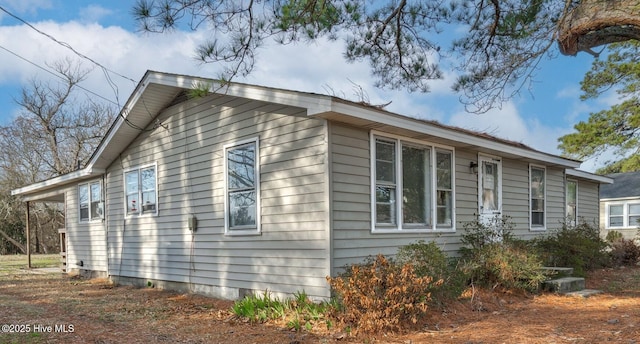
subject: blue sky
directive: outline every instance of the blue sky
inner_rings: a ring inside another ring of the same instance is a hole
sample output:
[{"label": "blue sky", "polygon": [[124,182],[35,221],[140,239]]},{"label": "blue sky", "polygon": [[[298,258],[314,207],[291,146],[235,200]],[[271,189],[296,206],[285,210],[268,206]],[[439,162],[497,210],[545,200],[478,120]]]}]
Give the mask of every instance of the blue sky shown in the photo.
[{"label": "blue sky", "polygon": [[[342,59],[343,43],[322,41],[313,45],[300,44],[281,46],[272,44],[259,51],[258,63],[252,75],[239,81],[275,87],[336,95],[355,100],[354,84],[362,86],[372,104],[392,102],[386,109],[405,115],[437,120],[443,123],[487,132],[508,139],[522,142],[534,148],[558,155],[557,138],[572,131],[574,123],[588,118],[589,113],[609,107],[616,98],[610,97],[595,101],[583,102],[579,100],[579,83],[585,72],[589,70],[593,57],[583,54],[576,57],[561,57],[543,61],[531,88],[522,90],[521,95],[504,104],[501,109],[495,109],[481,115],[466,113],[456,94],[449,90],[456,73],[445,70],[445,79],[432,83],[432,93],[425,94],[375,89],[368,65],[364,63],[349,64]],[[147,69],[176,73],[213,77],[217,75],[216,65],[200,65],[193,57],[196,44],[206,38],[206,31],[177,31],[170,34],[143,34],[138,31],[130,11],[135,1],[112,0],[0,0],[0,6],[25,20],[40,30],[70,45],[76,50],[100,63],[104,66],[137,82]],[[51,75],[36,67],[32,63],[45,67],[64,57],[78,58],[72,52],[0,11],[0,124],[7,124],[19,109],[13,99],[19,97],[21,87],[31,79],[54,80]],[[94,68],[82,86],[121,105],[125,102],[135,85],[131,80],[111,75],[116,87],[110,87],[101,68]],[[590,172],[602,165],[605,159],[585,161],[582,168]],[[84,61],[82,67],[93,68],[91,63]]]}]

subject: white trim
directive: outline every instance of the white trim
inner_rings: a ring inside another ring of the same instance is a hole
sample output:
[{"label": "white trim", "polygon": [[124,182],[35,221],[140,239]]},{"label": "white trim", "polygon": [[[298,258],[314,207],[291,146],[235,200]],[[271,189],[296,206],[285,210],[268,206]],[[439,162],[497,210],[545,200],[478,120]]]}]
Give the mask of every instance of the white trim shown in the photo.
[{"label": "white trim", "polygon": [[[370,233],[375,234],[410,233],[447,233],[456,231],[456,204],[455,171],[456,160],[454,147],[408,138],[402,136],[371,130],[369,134],[370,152],[370,189],[371,193],[370,202],[371,224]],[[429,188],[430,196],[430,226],[410,225],[405,226],[403,222],[402,195],[403,186],[402,175],[402,149],[403,143],[420,147],[429,150],[429,167],[430,183]],[[396,223],[391,225],[376,225],[376,139],[386,140],[395,144],[395,196]],[[437,156],[438,150],[447,152],[451,154],[451,190],[452,194],[451,207],[451,227],[437,227]]]},{"label": "white trim", "polygon": [[571,220],[573,225],[575,225],[576,224],[579,217],[579,204],[578,200],[579,194],[579,184],[578,180],[574,179],[567,178],[565,184],[565,210],[564,215],[567,220],[568,218],[567,214],[568,204],[568,184],[571,182],[575,183],[575,216],[576,218]]},{"label": "white trim", "polygon": [[[605,210],[605,229],[610,230],[618,230],[639,229],[640,225],[629,225],[629,205],[640,205],[640,200],[636,199],[637,200],[617,201],[604,202]],[[623,207],[623,211],[622,215],[613,215],[616,216],[622,216],[623,220],[622,226],[616,227],[610,227],[610,214],[609,209],[611,205],[615,206],[619,205]],[[633,216],[637,216],[637,214],[633,214]]]},{"label": "white trim", "polygon": [[[503,158],[498,156],[481,153],[478,153],[477,160],[478,167],[477,182],[478,197],[477,201],[478,205],[478,213],[482,217],[484,217],[483,221],[490,221],[492,217],[500,216],[501,218],[503,211]],[[492,214],[488,213],[485,214],[481,208],[483,203],[482,196],[482,181],[483,173],[482,162],[484,161],[491,162],[495,162],[497,166],[498,199],[498,203],[497,205],[498,209],[497,213]]]},{"label": "white trim", "polygon": [[404,129],[422,133],[464,144],[485,148],[509,155],[515,155],[530,159],[537,160],[554,165],[558,165],[571,168],[576,168],[580,166],[581,162],[564,158],[550,154],[539,152],[532,149],[528,149],[469,134],[452,128],[446,128],[437,126],[430,123],[380,110],[375,110],[356,105],[333,101],[332,106],[332,111],[353,117],[363,119]]},{"label": "white trim", "polygon": [[60,176],[12,190],[11,193],[13,196],[26,195],[32,193],[44,191],[70,182],[77,181],[91,177],[96,177],[105,173],[105,169],[92,169],[87,168],[68,173]]},{"label": "white trim", "polygon": [[[252,138],[233,142],[223,146],[224,191],[224,227],[226,236],[236,236],[257,235],[261,235],[261,198],[260,191],[261,187],[260,180],[260,144],[259,136],[257,136]],[[256,211],[256,222],[255,226],[243,226],[234,228],[230,228],[229,223],[230,219],[229,206],[228,171],[227,158],[227,152],[233,148],[254,143],[255,147],[254,177],[255,182],[256,204],[255,203]]]},{"label": "white trim", "polygon": [[[158,174],[157,161],[152,163],[146,164],[128,168],[122,171],[123,191],[124,218],[127,219],[131,218],[152,217],[158,216],[159,212],[159,208],[160,202],[159,203],[158,180]],[[140,171],[153,166],[155,175],[155,202],[156,200],[155,209],[153,212],[142,212],[142,204],[138,204],[139,209],[138,213],[128,214],[127,194],[126,189],[127,188],[126,177],[126,173],[134,171],[138,171],[138,198],[141,202],[143,192],[142,188],[142,184],[140,178]]]},{"label": "white trim", "polygon": [[[76,188],[77,206],[78,223],[85,224],[95,222],[100,222],[104,220],[104,207],[105,203],[104,190],[102,179],[94,179],[86,181],[77,184]],[[98,217],[92,219],[91,208],[92,199],[91,196],[91,185],[97,183],[100,188],[100,201],[102,209],[102,214],[98,214]],[[81,219],[80,194],[80,186],[84,186],[82,185],[87,185],[88,199],[89,203],[88,206],[89,218],[85,220]]]},{"label": "white trim", "polygon": [[[547,170],[546,166],[543,166],[534,164],[530,164],[528,169],[529,173],[529,184],[528,182],[529,190],[529,225],[530,231],[546,231],[547,227],[547,214],[547,193],[548,185]],[[536,225],[535,227],[532,223],[532,195],[531,191],[532,185],[532,169],[536,169],[543,170],[543,183],[544,191],[543,200],[544,204],[543,211],[543,226]]]},{"label": "white trim", "polygon": [[566,174],[573,177],[580,178],[605,184],[611,184],[613,183],[613,179],[608,177],[590,173],[588,172],[575,169],[566,169]]}]

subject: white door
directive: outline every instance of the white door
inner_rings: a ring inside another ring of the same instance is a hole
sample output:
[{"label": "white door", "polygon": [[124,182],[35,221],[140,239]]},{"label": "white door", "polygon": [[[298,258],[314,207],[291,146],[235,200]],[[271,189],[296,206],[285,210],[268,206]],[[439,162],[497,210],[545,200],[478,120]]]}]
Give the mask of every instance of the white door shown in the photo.
[{"label": "white door", "polygon": [[491,223],[493,219],[501,215],[502,211],[502,167],[501,160],[498,158],[483,156],[478,156],[478,169],[479,211],[480,221],[485,224]]}]

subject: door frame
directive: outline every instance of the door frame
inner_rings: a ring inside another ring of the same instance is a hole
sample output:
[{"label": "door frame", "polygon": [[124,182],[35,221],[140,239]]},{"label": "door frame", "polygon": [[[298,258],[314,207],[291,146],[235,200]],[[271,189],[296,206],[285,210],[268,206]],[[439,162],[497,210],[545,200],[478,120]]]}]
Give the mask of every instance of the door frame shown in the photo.
[{"label": "door frame", "polygon": [[[492,218],[498,215],[501,215],[503,210],[503,200],[502,191],[503,187],[502,164],[503,159],[501,157],[484,154],[478,154],[478,172],[477,176],[478,188],[478,216],[481,223],[489,223]],[[490,162],[496,164],[497,170],[497,182],[497,194],[498,202],[497,205],[497,211],[488,212],[484,212],[483,207],[483,188],[484,162]]]}]

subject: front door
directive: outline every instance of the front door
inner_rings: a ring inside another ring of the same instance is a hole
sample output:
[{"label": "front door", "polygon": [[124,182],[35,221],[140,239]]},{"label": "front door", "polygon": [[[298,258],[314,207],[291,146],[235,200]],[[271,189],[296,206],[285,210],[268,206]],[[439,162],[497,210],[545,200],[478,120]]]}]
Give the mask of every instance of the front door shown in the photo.
[{"label": "front door", "polygon": [[502,164],[499,158],[484,156],[480,155],[478,158],[478,166],[479,208],[479,215],[481,223],[490,224],[502,213]]}]

